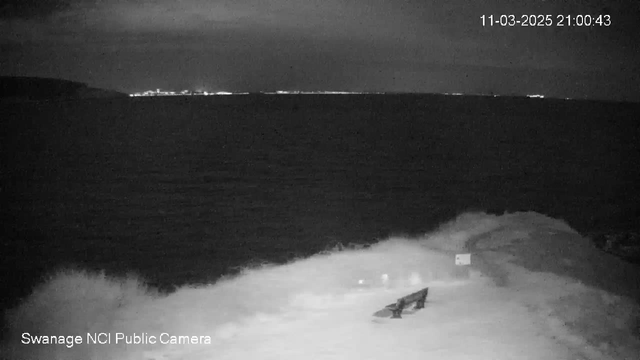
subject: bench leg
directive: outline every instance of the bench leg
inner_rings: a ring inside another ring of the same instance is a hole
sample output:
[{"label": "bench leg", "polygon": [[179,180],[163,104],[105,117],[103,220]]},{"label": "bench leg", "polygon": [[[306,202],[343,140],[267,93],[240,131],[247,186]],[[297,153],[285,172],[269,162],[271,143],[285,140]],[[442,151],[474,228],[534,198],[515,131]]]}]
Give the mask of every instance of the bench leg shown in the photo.
[{"label": "bench leg", "polygon": [[428,288],[426,288],[423,293],[422,293],[420,298],[416,303],[415,309],[421,309],[425,307],[426,297],[427,299],[428,293]]},{"label": "bench leg", "polygon": [[400,319],[402,318],[401,315],[405,305],[405,301],[403,300],[399,300],[396,305],[392,310],[391,308],[392,314],[391,318]]}]

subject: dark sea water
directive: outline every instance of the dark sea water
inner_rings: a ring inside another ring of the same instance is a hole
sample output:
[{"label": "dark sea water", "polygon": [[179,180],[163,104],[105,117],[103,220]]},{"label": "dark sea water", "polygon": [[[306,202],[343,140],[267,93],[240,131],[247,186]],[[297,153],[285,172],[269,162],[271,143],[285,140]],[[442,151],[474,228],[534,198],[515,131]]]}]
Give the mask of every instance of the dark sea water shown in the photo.
[{"label": "dark sea water", "polygon": [[333,242],[370,242],[395,234],[421,234],[466,210],[501,212],[531,209],[564,220],[580,232],[637,226],[640,212],[640,105],[614,103],[517,98],[453,97],[420,95],[282,96],[253,95],[230,97],[146,98],[2,105],[0,204],[3,302],[6,306],[26,292],[41,275],[57,267],[71,265],[118,274],[135,271],[154,285],[166,289],[179,284],[209,282],[252,260],[282,261],[318,252]]}]

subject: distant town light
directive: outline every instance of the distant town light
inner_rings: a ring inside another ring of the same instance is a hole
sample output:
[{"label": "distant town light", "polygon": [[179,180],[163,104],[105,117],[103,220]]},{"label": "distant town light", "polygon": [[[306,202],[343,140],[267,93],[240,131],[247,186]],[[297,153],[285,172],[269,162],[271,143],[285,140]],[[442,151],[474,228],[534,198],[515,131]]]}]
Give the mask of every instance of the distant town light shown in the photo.
[{"label": "distant town light", "polygon": [[[178,92],[158,89],[154,90],[150,90],[128,94],[132,97],[145,96],[209,96],[216,95],[220,96],[237,95],[249,95],[249,92],[230,92],[226,91],[210,92],[202,90],[195,91],[185,90]],[[260,92],[263,94],[323,94],[327,95],[342,94],[384,94],[381,92],[356,92],[334,91],[306,91],[292,90],[284,91],[280,90],[273,92]]]},{"label": "distant town light", "polygon": [[[299,94],[303,94],[308,95],[308,94],[321,95],[329,95],[342,94],[346,95],[353,94],[365,94],[364,92],[357,92],[335,91],[310,91],[290,90],[280,90],[273,92],[263,92],[266,94],[276,94],[280,95],[284,94],[288,95],[295,94],[295,95]],[[378,92],[367,92],[366,94],[382,94]]]}]

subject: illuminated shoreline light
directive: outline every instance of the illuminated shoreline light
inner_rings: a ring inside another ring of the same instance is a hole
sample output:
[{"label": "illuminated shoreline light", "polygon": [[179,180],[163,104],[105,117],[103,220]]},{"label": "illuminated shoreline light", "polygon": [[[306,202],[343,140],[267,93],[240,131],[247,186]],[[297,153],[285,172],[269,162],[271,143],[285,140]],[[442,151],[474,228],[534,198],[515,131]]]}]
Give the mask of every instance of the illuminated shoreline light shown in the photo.
[{"label": "illuminated shoreline light", "polygon": [[364,94],[385,94],[380,92],[359,92],[337,91],[311,91],[289,90],[278,90],[274,92],[264,92],[264,94],[277,95],[300,95],[298,94],[307,95],[341,95]]},{"label": "illuminated shoreline light", "polygon": [[202,91],[183,90],[179,92],[171,91],[166,91],[159,89],[154,90],[149,90],[142,92],[138,92],[129,94],[130,97],[138,97],[161,96],[207,96],[220,95],[224,96],[231,95],[246,95],[250,93],[244,92],[236,93],[224,91],[212,92],[201,90]]}]

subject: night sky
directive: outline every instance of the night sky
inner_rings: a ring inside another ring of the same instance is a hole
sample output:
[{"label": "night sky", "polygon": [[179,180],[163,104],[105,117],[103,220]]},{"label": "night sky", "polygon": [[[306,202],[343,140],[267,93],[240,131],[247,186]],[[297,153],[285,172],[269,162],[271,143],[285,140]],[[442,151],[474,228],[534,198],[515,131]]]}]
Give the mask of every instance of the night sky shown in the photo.
[{"label": "night sky", "polygon": [[[440,0],[20,0],[4,1],[0,4],[0,75],[53,77],[83,82],[92,86],[130,92],[159,88],[219,91],[319,90],[488,93],[503,94],[544,94],[548,96],[640,101],[640,1],[636,0]],[[520,27],[483,26],[480,17],[484,15],[514,14],[519,21],[523,14],[551,14],[555,25],[547,27]],[[610,15],[611,26],[557,27],[558,15]]]}]

